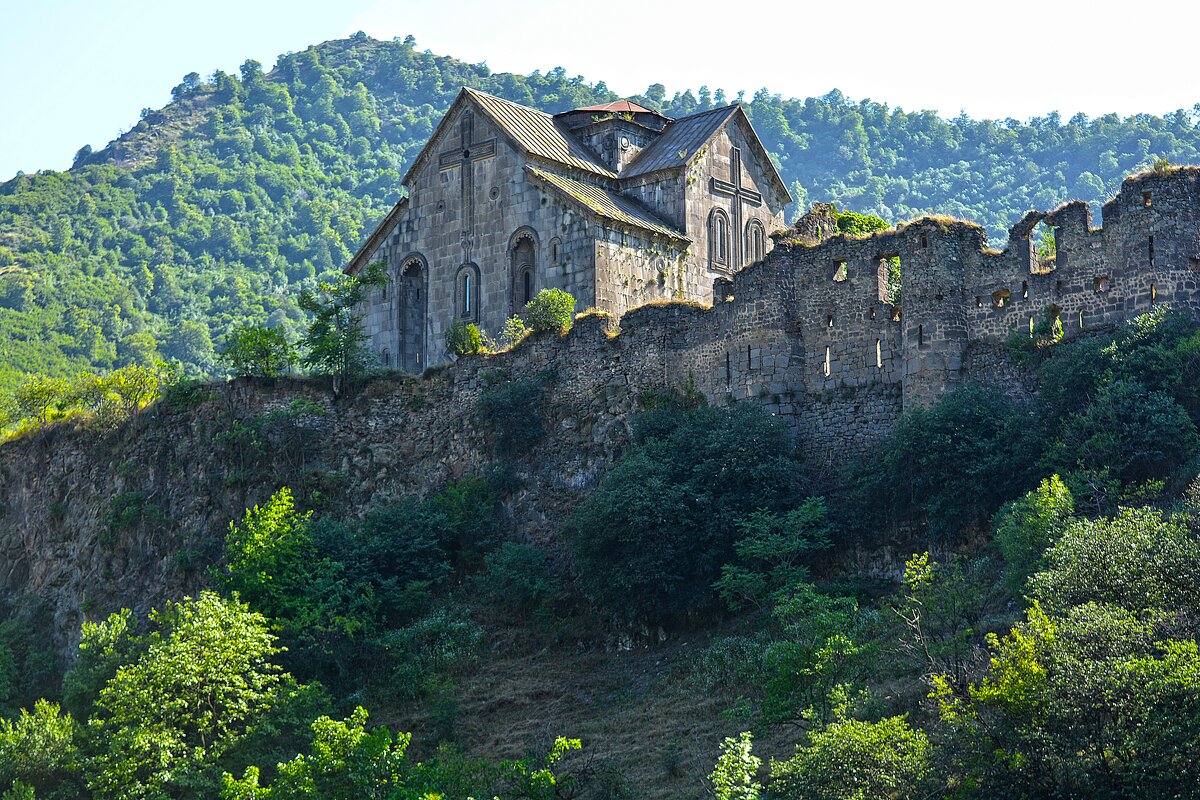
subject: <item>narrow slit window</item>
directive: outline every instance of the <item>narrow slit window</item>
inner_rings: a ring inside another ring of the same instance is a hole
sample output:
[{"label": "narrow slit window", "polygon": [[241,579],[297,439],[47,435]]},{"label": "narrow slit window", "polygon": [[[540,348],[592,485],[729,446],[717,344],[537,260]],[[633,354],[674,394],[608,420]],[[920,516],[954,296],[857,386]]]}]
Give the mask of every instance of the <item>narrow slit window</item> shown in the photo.
[{"label": "narrow slit window", "polygon": [[1151,192],[1142,192],[1141,194],[1143,206],[1148,208],[1152,206],[1152,197]]},{"label": "narrow slit window", "polygon": [[732,379],[731,356],[727,351],[725,362],[725,369],[726,387],[728,388],[732,386]]},{"label": "narrow slit window", "polygon": [[834,317],[830,314],[827,319],[827,323],[829,328],[833,328],[834,326]]},{"label": "narrow slit window", "polygon": [[918,345],[919,347],[924,345],[923,324],[918,326]]},{"label": "narrow slit window", "polygon": [[1080,330],[1083,330],[1085,327],[1085,314],[1083,310],[1080,310],[1078,314],[1078,325]]},{"label": "narrow slit window", "polygon": [[1029,334],[1031,338],[1035,335],[1035,321],[1033,316],[1031,315],[1028,320],[1029,328]]},{"label": "narrow slit window", "polygon": [[975,304],[977,308],[981,308],[983,304],[982,305],[981,297],[976,295],[975,300]]},{"label": "narrow slit window", "polygon": [[1023,280],[1022,285],[1022,299],[1028,299],[1029,295],[1028,282]]},{"label": "narrow slit window", "polygon": [[875,351],[876,367],[881,369],[883,365],[882,358],[881,339],[877,338],[875,345]]},{"label": "narrow slit window", "polygon": [[1150,285],[1150,300],[1151,304],[1156,303],[1157,299],[1157,291],[1156,284],[1152,283]]},{"label": "narrow slit window", "polygon": [[823,375],[827,377],[831,375],[831,347],[826,345],[825,352],[825,357],[823,367]]},{"label": "narrow slit window", "polygon": [[1150,236],[1148,240],[1148,251],[1149,265],[1154,268],[1155,265],[1155,256],[1154,237]]},{"label": "narrow slit window", "polygon": [[463,317],[470,317],[473,311],[472,298],[472,277],[470,273],[463,274]]}]

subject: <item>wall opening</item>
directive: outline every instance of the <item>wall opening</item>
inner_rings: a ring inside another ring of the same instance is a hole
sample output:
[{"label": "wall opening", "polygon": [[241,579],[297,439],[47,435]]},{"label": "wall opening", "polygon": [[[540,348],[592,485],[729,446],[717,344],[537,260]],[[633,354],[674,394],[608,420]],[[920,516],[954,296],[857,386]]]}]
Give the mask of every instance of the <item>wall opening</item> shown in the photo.
[{"label": "wall opening", "polygon": [[992,297],[992,303],[995,308],[1004,308],[1008,303],[1010,296],[1009,290],[1004,289],[993,292]]},{"label": "wall opening", "polygon": [[1156,284],[1152,283],[1150,285],[1150,303],[1155,304],[1157,300],[1157,293]]},{"label": "wall opening", "polygon": [[727,352],[725,362],[725,382],[727,390],[732,389],[732,375],[731,356],[729,352]]},{"label": "wall opening", "polygon": [[825,355],[823,367],[823,375],[827,377],[831,375],[831,347],[826,345],[825,351]]},{"label": "wall opening", "polygon": [[1064,289],[1064,285],[1062,280],[1057,280],[1055,288],[1056,294],[1061,295]]},{"label": "wall opening", "polygon": [[1093,283],[1095,292],[1100,293],[1109,291],[1110,285],[1110,277],[1106,275],[1095,277]]},{"label": "wall opening", "polygon": [[975,304],[977,308],[981,308],[982,306],[981,296],[976,296],[975,299]]},{"label": "wall opening", "polygon": [[881,339],[877,338],[875,345],[875,349],[876,367],[881,369],[883,365],[882,358]]},{"label": "wall opening", "polygon": [[517,234],[511,245],[510,258],[510,283],[511,313],[518,314],[532,298],[534,289],[534,272],[536,261],[536,241],[531,232],[523,231]]},{"label": "wall opening", "polygon": [[423,367],[422,363],[425,346],[425,328],[426,310],[425,295],[423,291],[426,274],[424,259],[418,256],[408,259],[401,268],[395,294],[399,319],[399,350],[396,366],[410,372],[419,372]]},{"label": "wall opening", "polygon": [[923,347],[924,343],[923,324],[918,326],[918,347]]},{"label": "wall opening", "polygon": [[1031,314],[1028,319],[1029,335],[1032,339],[1035,334],[1035,319]]},{"label": "wall opening", "polygon": [[1022,299],[1028,299],[1029,295],[1028,282],[1026,281],[1022,281]]},{"label": "wall opening", "polygon": [[1057,239],[1055,229],[1043,220],[1037,227],[1037,238],[1034,250],[1035,258],[1031,260],[1031,272],[1035,274],[1044,274],[1055,269],[1057,257]]},{"label": "wall opening", "polygon": [[922,232],[920,236],[920,249],[928,249],[928,236],[926,232]]},{"label": "wall opening", "polygon": [[835,259],[833,263],[834,265],[833,275],[832,277],[835,282],[845,282],[848,278],[848,272],[847,261],[844,259]]},{"label": "wall opening", "polygon": [[831,314],[827,318],[827,324],[829,328],[833,328],[834,326],[834,318]]},{"label": "wall opening", "polygon": [[878,298],[881,302],[896,304],[901,303],[902,273],[902,267],[900,258],[898,254],[882,255],[879,260],[877,273],[878,287]]},{"label": "wall opening", "polygon": [[900,322],[902,318],[902,307],[899,305],[893,305],[891,308],[891,314],[890,318],[892,322]]},{"label": "wall opening", "polygon": [[1189,262],[1190,270],[1194,272],[1200,272],[1200,257],[1190,257]]},{"label": "wall opening", "polygon": [[1078,325],[1080,330],[1083,330],[1085,327],[1085,312],[1081,309],[1078,313]]},{"label": "wall opening", "polygon": [[1151,192],[1147,191],[1143,191],[1141,195],[1143,206],[1148,208],[1152,206],[1152,197]]},{"label": "wall opening", "polygon": [[869,320],[876,320],[876,309],[873,305],[869,310]]},{"label": "wall opening", "polygon": [[1149,266],[1153,268],[1155,265],[1155,254],[1154,237],[1149,235],[1148,242],[1148,252]]}]

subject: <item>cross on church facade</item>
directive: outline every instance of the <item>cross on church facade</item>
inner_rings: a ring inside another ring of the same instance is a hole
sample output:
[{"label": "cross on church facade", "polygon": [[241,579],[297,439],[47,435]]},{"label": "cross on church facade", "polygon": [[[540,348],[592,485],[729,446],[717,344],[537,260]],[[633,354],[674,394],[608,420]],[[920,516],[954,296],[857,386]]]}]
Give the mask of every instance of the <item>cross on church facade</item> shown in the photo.
[{"label": "cross on church facade", "polygon": [[476,142],[474,138],[474,114],[466,110],[460,120],[460,147],[439,153],[439,171],[460,167],[460,177],[461,240],[464,264],[471,262],[470,254],[473,244],[474,209],[473,162],[493,157],[496,152],[496,139],[493,137]]},{"label": "cross on church facade", "polygon": [[740,148],[732,147],[730,155],[730,173],[731,181],[725,181],[715,177],[710,177],[710,192],[714,195],[732,198],[730,218],[731,236],[731,266],[740,267],[744,263],[745,255],[742,242],[743,230],[742,216],[743,204],[758,208],[763,202],[763,196],[758,192],[742,185],[742,169]]}]

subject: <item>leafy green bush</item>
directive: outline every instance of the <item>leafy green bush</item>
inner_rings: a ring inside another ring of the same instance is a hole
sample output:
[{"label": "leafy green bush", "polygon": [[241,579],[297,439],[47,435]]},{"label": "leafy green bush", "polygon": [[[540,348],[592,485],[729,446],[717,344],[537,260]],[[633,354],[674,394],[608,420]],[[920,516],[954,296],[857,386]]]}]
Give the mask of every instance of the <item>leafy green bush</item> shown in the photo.
[{"label": "leafy green bush", "polygon": [[709,778],[715,800],[758,800],[762,788],[756,777],[763,761],[752,754],[752,738],[750,732],[744,732],[737,738],[728,737],[723,741],[720,755]]},{"label": "leafy green bush", "polygon": [[533,332],[555,331],[564,333],[571,328],[574,320],[575,299],[565,291],[555,288],[541,290],[526,306],[526,323]]},{"label": "leafy green bush", "polygon": [[529,329],[522,318],[518,316],[513,316],[505,321],[500,333],[500,338],[501,344],[505,347],[510,347],[520,341],[529,333]]},{"label": "leafy green bush", "polygon": [[512,542],[506,542],[485,557],[486,571],[477,578],[475,584],[480,596],[494,606],[514,614],[526,615],[546,602],[558,591],[558,581],[550,566],[548,555],[545,550],[531,545]]},{"label": "leafy green bush", "polygon": [[712,587],[724,565],[735,560],[736,522],[754,510],[784,511],[795,496],[800,468],[788,433],[780,423],[754,404],[742,404],[731,407],[670,408],[643,414],[636,422],[633,448],[610,470],[594,493],[576,508],[562,529],[575,559],[579,584],[587,596],[610,614],[627,619],[670,619],[710,608],[716,596]]},{"label": "leafy green bush", "polygon": [[733,544],[740,564],[725,564],[716,587],[722,598],[735,610],[748,605],[761,606],[770,599],[784,594],[808,578],[808,571],[801,561],[803,557],[828,547],[830,530],[824,498],[810,498],[797,509],[779,514],[759,510],[736,522],[741,537]]},{"label": "leafy green bush", "polygon": [[1041,566],[1043,554],[1074,513],[1074,503],[1071,493],[1058,475],[1053,475],[1041,482],[1038,488],[1029,492],[1021,498],[1002,507],[993,520],[994,540],[1006,562],[1006,582],[1012,594],[1019,594],[1027,579]]},{"label": "leafy green bush", "polygon": [[0,719],[0,789],[22,782],[43,797],[67,797],[79,791],[78,780],[80,776],[81,758],[75,742],[75,722],[69,713],[63,713],[58,705],[44,700],[37,700],[31,713],[23,708],[16,718]]},{"label": "leafy green bush", "polygon": [[475,407],[476,417],[481,424],[492,431],[495,451],[498,456],[508,458],[524,455],[542,435],[544,423],[542,408],[545,389],[553,382],[553,374],[543,373],[538,375],[507,379],[502,376],[480,394]]},{"label": "leafy green bush", "polygon": [[297,362],[297,355],[283,330],[256,323],[236,326],[227,336],[217,355],[218,360],[233,376],[254,376],[273,377],[287,374]]},{"label": "leafy green bush", "polygon": [[844,718],[808,735],[807,742],[797,747],[795,755],[786,761],[772,761],[770,786],[773,796],[786,800],[874,800],[878,798],[915,799],[925,796],[920,788],[930,770],[932,750],[928,737],[921,731],[910,727],[904,716],[869,722]]},{"label": "leafy green bush", "polygon": [[482,654],[485,641],[484,631],[472,621],[467,613],[459,607],[441,607],[409,625],[389,631],[380,638],[383,646],[392,653],[395,665],[391,679],[392,689],[404,697],[413,698],[430,691],[442,676],[458,674],[475,664]]},{"label": "leafy green bush", "polygon": [[1032,577],[1029,584],[1031,596],[1048,609],[1063,609],[1092,602],[1114,605],[1134,611],[1161,609],[1194,612],[1200,610],[1200,542],[1188,528],[1152,509],[1123,509],[1112,519],[1078,520],[1069,525],[1045,554],[1045,569]]},{"label": "leafy green bush", "polygon": [[483,352],[483,340],[482,333],[474,323],[465,323],[459,320],[453,323],[447,331],[446,346],[450,353],[458,357],[477,354]]},{"label": "leafy green bush", "polygon": [[875,541],[924,525],[934,537],[950,538],[967,527],[984,524],[1005,501],[1027,490],[1034,478],[1036,463],[1042,448],[1042,433],[1036,419],[999,394],[974,386],[951,392],[930,408],[907,411],[882,445],[852,465],[846,487],[837,494],[834,518],[858,538]]}]

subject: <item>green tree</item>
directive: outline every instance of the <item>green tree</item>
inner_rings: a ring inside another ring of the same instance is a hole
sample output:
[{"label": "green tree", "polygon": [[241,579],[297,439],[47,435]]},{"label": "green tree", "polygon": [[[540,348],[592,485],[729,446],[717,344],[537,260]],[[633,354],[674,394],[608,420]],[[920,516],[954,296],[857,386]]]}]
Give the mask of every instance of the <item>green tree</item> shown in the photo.
[{"label": "green tree", "polygon": [[78,791],[77,780],[79,776],[80,757],[76,743],[76,725],[70,714],[61,712],[59,705],[39,699],[31,712],[23,709],[15,719],[0,720],[0,789],[12,788],[19,781],[43,796],[66,796],[73,791]]},{"label": "green tree", "polygon": [[238,325],[229,333],[217,354],[218,359],[234,376],[251,376],[270,377],[286,375],[298,359],[283,330],[259,324]]},{"label": "green tree", "polygon": [[458,357],[481,353],[484,349],[482,333],[476,325],[456,320],[447,331],[446,340],[447,351]]},{"label": "green tree", "polygon": [[367,338],[356,309],[366,296],[368,289],[381,287],[387,284],[387,275],[382,261],[366,266],[358,275],[342,275],[336,283],[321,282],[316,293],[305,291],[300,296],[300,307],[312,315],[312,320],[300,343],[307,350],[302,360],[304,365],[315,373],[329,377],[334,394],[340,394],[347,380],[363,375],[372,363],[372,356],[363,343]]},{"label": "green tree", "polygon": [[794,455],[794,447],[782,425],[755,405],[746,403],[730,407],[669,408],[644,414],[635,423],[634,448],[612,468],[592,495],[579,504],[564,526],[564,533],[574,555],[580,586],[593,601],[616,616],[664,620],[712,606],[722,565],[733,562],[737,521],[754,510],[783,511],[795,495],[800,467]]},{"label": "green tree", "polygon": [[217,789],[220,761],[245,740],[271,709],[281,703],[290,679],[272,661],[279,652],[265,618],[235,600],[226,600],[206,591],[194,600],[188,598],[151,612],[150,620],[155,629],[148,635],[146,650],[133,662],[121,666],[99,693],[88,728],[98,747],[86,765],[88,787],[100,796],[134,798],[187,797],[211,796]]},{"label": "green tree", "polygon": [[795,755],[786,761],[771,761],[771,795],[786,800],[873,800],[877,798],[914,799],[924,797],[922,785],[930,770],[931,745],[925,733],[909,726],[904,716],[871,722],[842,718],[809,735],[805,743],[797,747]]},{"label": "green tree", "polygon": [[1006,560],[1006,582],[1010,591],[1016,595],[1020,592],[1029,576],[1035,572],[1042,563],[1043,554],[1074,513],[1074,502],[1071,493],[1058,475],[1053,475],[1021,498],[1002,507],[993,520],[994,541]]},{"label": "green tree", "polygon": [[736,738],[726,738],[722,743],[720,755],[709,778],[715,800],[758,800],[762,787],[756,778],[762,763],[761,759],[752,754],[752,737],[750,732],[743,732]]}]

